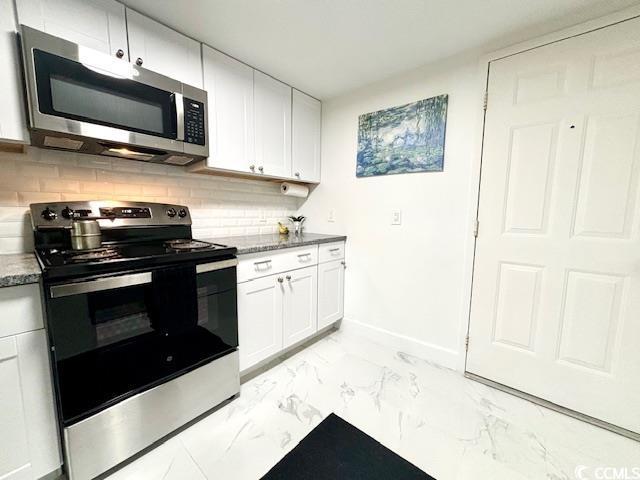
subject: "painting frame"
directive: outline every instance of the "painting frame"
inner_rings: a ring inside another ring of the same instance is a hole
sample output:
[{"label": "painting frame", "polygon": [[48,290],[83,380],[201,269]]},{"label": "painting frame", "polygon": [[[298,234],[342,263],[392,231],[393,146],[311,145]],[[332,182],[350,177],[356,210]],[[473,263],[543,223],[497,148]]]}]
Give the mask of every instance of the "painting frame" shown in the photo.
[{"label": "painting frame", "polygon": [[413,102],[363,114],[358,117],[358,136],[356,166],[356,177],[361,178],[409,173],[444,172],[444,162],[447,118],[448,112],[448,94],[442,94]]}]

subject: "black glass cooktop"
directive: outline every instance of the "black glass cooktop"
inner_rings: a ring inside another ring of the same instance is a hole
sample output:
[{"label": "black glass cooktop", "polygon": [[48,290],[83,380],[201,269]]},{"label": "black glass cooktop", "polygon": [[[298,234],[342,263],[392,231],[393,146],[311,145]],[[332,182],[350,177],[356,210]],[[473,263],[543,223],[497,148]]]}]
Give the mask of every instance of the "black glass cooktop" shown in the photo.
[{"label": "black glass cooktop", "polygon": [[223,256],[236,254],[236,248],[223,245],[191,239],[177,239],[175,240],[122,244],[107,244],[98,249],[88,250],[75,250],[59,248],[39,248],[36,252],[46,276],[62,276],[86,274],[97,272],[119,270],[170,263],[177,263],[185,261],[201,261],[209,258],[216,259]]}]

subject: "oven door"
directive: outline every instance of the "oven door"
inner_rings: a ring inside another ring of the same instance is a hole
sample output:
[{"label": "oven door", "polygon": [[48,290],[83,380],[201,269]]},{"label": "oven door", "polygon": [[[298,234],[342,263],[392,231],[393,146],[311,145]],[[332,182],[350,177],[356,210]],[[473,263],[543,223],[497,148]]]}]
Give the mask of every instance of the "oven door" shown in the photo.
[{"label": "oven door", "polygon": [[23,25],[21,38],[22,42],[31,127],[37,130],[44,130],[110,141],[115,145],[129,144],[169,151],[182,151],[184,135],[184,105],[182,83],[107,55],[27,27]]},{"label": "oven door", "polygon": [[[124,399],[167,381],[235,350],[238,345],[236,291],[236,258],[203,265],[187,265],[47,286],[47,318],[62,421],[65,428]],[[189,278],[190,267],[194,278]]]}]

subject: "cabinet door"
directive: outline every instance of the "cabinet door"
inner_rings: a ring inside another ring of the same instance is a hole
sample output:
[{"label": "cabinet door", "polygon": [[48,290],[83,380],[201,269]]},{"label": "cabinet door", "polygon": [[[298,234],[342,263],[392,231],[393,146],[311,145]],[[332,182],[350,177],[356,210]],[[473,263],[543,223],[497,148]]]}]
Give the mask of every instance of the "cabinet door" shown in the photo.
[{"label": "cabinet door", "polygon": [[318,265],[318,329],[326,327],[343,318],[344,312],[344,262],[340,260],[324,263]]},{"label": "cabinet door", "polygon": [[62,462],[60,448],[48,350],[48,345],[45,330],[42,329],[28,332],[16,336],[23,404],[23,409],[25,413],[27,436],[32,473],[35,478],[40,478],[60,468]]},{"label": "cabinet door", "polygon": [[139,64],[146,68],[196,87],[202,88],[202,68],[200,43],[185,36],[132,10],[127,9],[127,27],[131,62]]},{"label": "cabinet door", "polygon": [[207,161],[207,166],[248,172],[250,163],[254,163],[253,72],[252,68],[203,44],[204,89],[208,92],[210,156]]},{"label": "cabinet door", "polygon": [[257,173],[274,176],[291,177],[291,87],[260,72],[255,70],[254,76],[255,134],[255,149]]},{"label": "cabinet door", "polygon": [[284,349],[314,334],[317,330],[317,302],[318,298],[317,285],[317,266],[313,266],[285,273],[285,295],[283,325]]},{"label": "cabinet door", "polygon": [[128,59],[127,36],[125,22],[125,9],[123,5],[114,0],[16,0],[19,23],[24,24],[75,43],[115,56],[122,49],[123,59]]},{"label": "cabinet door", "polygon": [[292,169],[294,178],[311,182],[320,182],[320,153],[321,131],[321,105],[320,101],[294,89],[293,88],[292,109]]},{"label": "cabinet door", "polygon": [[238,284],[238,308],[240,371],[245,370],[270,356],[279,352],[283,349],[282,336],[282,325],[283,305],[284,283],[277,280],[283,276],[274,275]]},{"label": "cabinet door", "polygon": [[19,364],[16,337],[5,337],[0,340],[0,425],[2,425],[2,435],[0,435],[0,478],[14,479],[23,478],[34,478],[29,458],[29,449],[25,414]]},{"label": "cabinet door", "polygon": [[14,142],[26,143],[28,136],[25,128],[26,124],[26,118],[23,105],[24,100],[20,74],[21,66],[16,35],[15,11],[12,0],[0,0],[0,84],[4,93],[0,96],[0,141],[7,140]]}]

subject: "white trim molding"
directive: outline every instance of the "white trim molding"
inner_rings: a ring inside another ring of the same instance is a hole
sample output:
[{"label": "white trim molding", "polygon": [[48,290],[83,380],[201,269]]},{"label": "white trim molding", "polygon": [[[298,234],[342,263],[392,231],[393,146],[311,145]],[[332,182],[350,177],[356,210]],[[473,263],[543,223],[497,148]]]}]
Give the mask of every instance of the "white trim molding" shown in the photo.
[{"label": "white trim molding", "polygon": [[374,342],[390,347],[444,367],[454,370],[462,371],[460,368],[461,363],[459,358],[464,355],[455,350],[422,341],[378,327],[366,324],[356,320],[345,318],[341,321],[339,329],[347,333],[353,333]]}]

